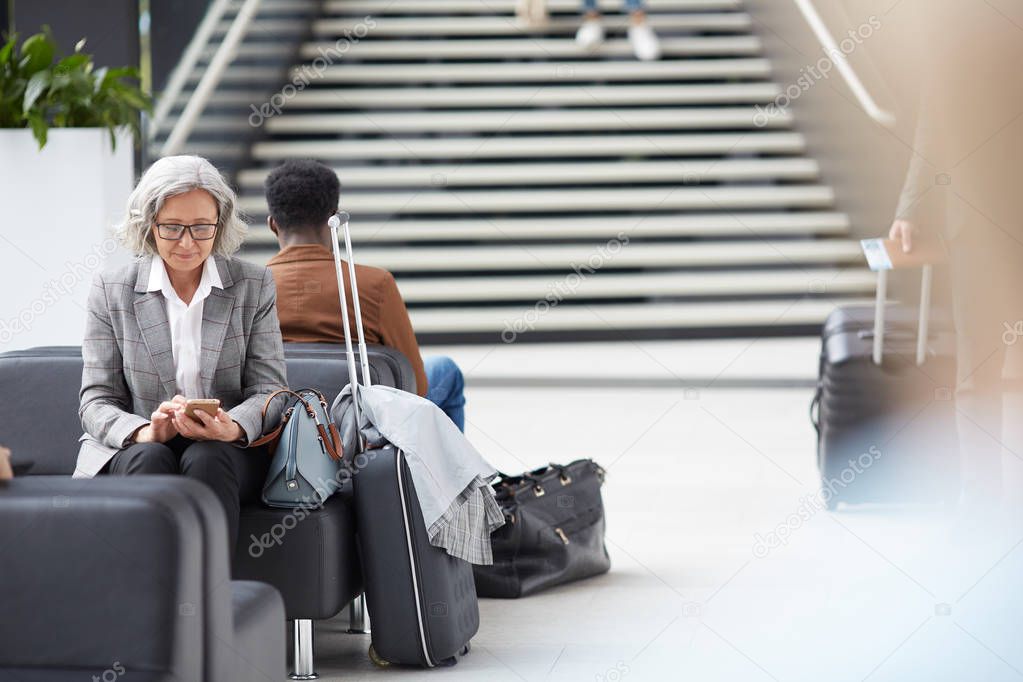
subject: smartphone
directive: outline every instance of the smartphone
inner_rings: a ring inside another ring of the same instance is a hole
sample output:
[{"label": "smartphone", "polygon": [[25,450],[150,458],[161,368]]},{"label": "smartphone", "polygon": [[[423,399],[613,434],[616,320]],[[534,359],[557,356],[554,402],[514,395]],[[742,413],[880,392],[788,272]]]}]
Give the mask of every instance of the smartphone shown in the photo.
[{"label": "smartphone", "polygon": [[196,411],[202,411],[213,417],[215,417],[221,405],[220,400],[216,399],[188,399],[184,410],[186,415],[198,421],[199,421],[195,414]]}]

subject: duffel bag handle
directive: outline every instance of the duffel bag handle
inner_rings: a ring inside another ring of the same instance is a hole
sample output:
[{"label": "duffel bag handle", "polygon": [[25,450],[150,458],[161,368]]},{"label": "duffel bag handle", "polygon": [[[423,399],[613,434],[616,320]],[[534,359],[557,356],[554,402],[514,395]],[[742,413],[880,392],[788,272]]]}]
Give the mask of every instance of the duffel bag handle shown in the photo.
[{"label": "duffel bag handle", "polygon": [[493,485],[496,489],[495,492],[500,492],[502,488],[507,490],[515,488],[523,483],[529,483],[534,492],[537,497],[543,496],[545,492],[539,479],[530,472],[514,476],[498,471],[497,474],[498,478],[494,481]]},{"label": "duffel bag handle", "polygon": [[558,472],[560,481],[564,487],[572,483],[572,478],[567,472],[567,468],[566,466],[550,463],[549,465],[550,469]]},{"label": "duffel bag handle", "polygon": [[[525,483],[529,484],[537,497],[543,496],[546,492],[542,484],[542,478],[549,473],[557,473],[559,481],[563,487],[571,485],[574,481],[568,471],[569,465],[557,464],[553,462],[544,467],[513,476],[500,471],[496,472],[497,477],[492,483],[496,493],[518,487]],[[585,461],[592,465],[594,472],[603,484],[605,477],[606,471],[592,460],[579,460],[573,464]]]}]

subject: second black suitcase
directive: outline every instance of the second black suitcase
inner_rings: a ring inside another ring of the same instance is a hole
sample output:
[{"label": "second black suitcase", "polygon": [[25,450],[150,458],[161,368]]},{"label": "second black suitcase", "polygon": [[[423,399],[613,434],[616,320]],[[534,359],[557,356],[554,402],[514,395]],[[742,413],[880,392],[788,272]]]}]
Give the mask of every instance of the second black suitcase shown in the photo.
[{"label": "second black suitcase", "polygon": [[[835,509],[839,503],[929,503],[954,502],[959,490],[959,457],[954,404],[955,372],[954,333],[946,320],[928,321],[929,296],[923,295],[919,313],[901,306],[885,305],[878,319],[878,310],[885,287],[878,286],[879,301],[874,304],[838,307],[827,319],[823,328],[818,387],[810,412],[818,435],[818,464],[822,485],[821,495],[828,508]],[[875,335],[876,322],[881,321],[880,335]]]}]

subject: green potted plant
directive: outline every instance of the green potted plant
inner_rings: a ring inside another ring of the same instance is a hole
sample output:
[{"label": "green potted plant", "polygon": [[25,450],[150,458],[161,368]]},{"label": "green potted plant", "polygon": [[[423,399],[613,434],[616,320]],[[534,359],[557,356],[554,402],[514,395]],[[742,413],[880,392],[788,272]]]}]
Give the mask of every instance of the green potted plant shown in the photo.
[{"label": "green potted plant", "polygon": [[140,132],[140,112],[152,110],[152,100],[136,84],[139,77],[136,68],[95,68],[91,55],[82,52],[86,39],[79,41],[72,55],[57,58],[57,45],[49,29],[45,27],[43,32],[30,36],[19,47],[16,35],[10,36],[0,49],[0,128],[30,128],[41,150],[47,143],[49,128],[105,128],[109,133],[112,146],[116,146],[116,134],[119,128],[128,128],[138,140]]},{"label": "green potted plant", "polygon": [[79,345],[84,327],[85,307],[92,277],[102,268],[127,256],[109,236],[109,228],[120,219],[135,177],[133,134],[139,140],[140,113],[151,109],[151,98],[139,89],[135,68],[97,68],[81,40],[70,55],[60,55],[52,34],[47,29],[20,42],[15,35],[0,41],[0,201],[4,214],[4,225],[0,229],[0,288],[6,295],[0,306],[0,351],[39,345]]}]

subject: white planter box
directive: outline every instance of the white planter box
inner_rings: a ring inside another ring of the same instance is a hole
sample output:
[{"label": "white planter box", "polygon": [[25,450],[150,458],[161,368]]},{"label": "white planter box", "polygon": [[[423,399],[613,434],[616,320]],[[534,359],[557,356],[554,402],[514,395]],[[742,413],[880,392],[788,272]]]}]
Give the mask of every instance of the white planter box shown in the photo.
[{"label": "white planter box", "polygon": [[41,151],[29,130],[0,129],[0,326],[0,352],[42,345],[81,345],[89,290],[95,273],[115,263],[126,262],[131,257],[111,239],[111,227],[120,220],[135,179],[131,138],[125,135],[119,138],[116,151],[112,151],[107,130],[87,128],[83,129],[51,129],[47,146]]}]

